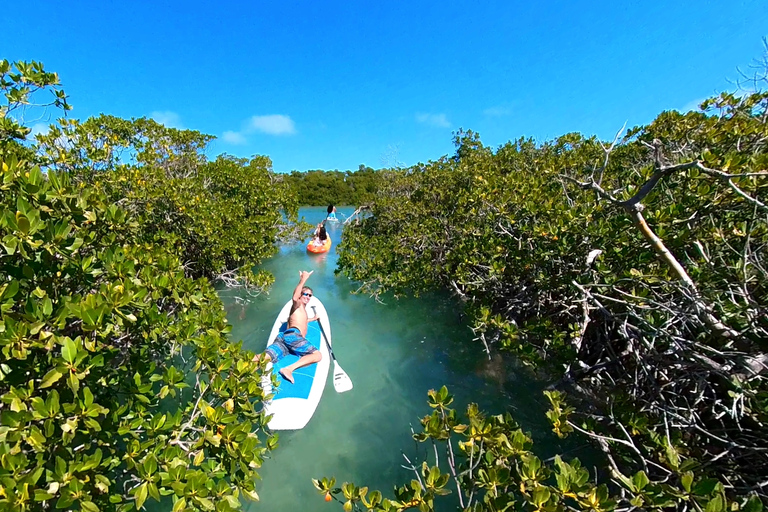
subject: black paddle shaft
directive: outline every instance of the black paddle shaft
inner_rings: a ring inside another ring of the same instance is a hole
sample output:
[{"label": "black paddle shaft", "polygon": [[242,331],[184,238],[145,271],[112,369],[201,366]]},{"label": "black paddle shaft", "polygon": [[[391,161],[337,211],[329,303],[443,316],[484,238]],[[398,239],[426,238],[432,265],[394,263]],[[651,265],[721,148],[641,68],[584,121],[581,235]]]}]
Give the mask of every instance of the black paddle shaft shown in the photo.
[{"label": "black paddle shaft", "polygon": [[[325,342],[331,356],[334,361],[336,361],[336,358],[332,348],[325,333],[319,318],[315,321],[317,321],[321,331],[321,334]],[[317,318],[317,314],[316,307],[312,306],[315,316],[315,318]]]}]

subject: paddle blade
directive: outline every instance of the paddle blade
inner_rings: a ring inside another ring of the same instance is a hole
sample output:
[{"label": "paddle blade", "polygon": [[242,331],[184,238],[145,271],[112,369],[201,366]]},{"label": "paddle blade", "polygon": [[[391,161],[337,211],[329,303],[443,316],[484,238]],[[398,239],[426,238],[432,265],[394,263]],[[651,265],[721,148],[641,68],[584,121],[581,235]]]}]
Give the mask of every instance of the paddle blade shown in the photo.
[{"label": "paddle blade", "polygon": [[333,375],[334,387],[337,393],[342,393],[351,390],[353,387],[352,381],[343,369],[334,360],[334,373]]}]

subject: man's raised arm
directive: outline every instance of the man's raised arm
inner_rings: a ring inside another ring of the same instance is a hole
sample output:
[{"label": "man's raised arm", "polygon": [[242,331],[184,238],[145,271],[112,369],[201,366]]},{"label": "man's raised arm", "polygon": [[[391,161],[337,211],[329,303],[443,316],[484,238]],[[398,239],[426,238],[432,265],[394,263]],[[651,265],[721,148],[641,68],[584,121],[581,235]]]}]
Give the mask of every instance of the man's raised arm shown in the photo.
[{"label": "man's raised arm", "polygon": [[292,301],[298,301],[301,296],[301,292],[306,282],[313,272],[314,271],[299,271],[300,278],[299,282],[294,290]]}]

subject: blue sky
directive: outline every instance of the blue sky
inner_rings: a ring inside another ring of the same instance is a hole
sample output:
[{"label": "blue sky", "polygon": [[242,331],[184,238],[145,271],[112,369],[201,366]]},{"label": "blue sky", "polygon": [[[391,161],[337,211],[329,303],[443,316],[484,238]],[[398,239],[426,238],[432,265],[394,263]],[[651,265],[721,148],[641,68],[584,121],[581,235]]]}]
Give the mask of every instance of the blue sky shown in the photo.
[{"label": "blue sky", "polygon": [[0,33],[0,59],[42,61],[48,71],[57,71],[74,107],[69,116],[81,119],[102,113],[128,118],[148,116],[173,127],[193,129],[216,136],[208,157],[226,153],[242,157],[260,154],[271,156],[276,172],[317,169],[356,170],[358,166],[412,165],[453,153],[452,133],[460,128],[478,131],[484,143],[494,147],[523,136],[544,141],[574,131],[610,140],[626,121],[628,127],[649,123],[664,109],[689,109],[704,98],[733,88],[739,72],[764,55],[763,37],[768,36],[768,3],[764,0],[708,2],[704,1],[584,2],[562,1],[503,1],[479,2],[394,0],[386,2],[294,1],[159,1],[101,2],[33,0],[11,14],[16,19]]}]

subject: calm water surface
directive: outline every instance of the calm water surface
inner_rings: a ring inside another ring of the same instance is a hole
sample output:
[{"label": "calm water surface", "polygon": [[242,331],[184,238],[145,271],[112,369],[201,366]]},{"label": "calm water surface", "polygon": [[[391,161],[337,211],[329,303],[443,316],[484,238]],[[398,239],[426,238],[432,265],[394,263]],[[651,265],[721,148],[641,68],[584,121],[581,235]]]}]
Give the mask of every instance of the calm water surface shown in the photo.
[{"label": "calm water surface", "polygon": [[[407,299],[384,298],[383,304],[365,296],[351,294],[357,286],[345,277],[333,275],[337,260],[336,247],[344,228],[328,223],[328,231],[334,243],[329,253],[318,255],[307,253],[305,242],[280,248],[280,253],[262,266],[273,273],[277,280],[270,293],[242,306],[231,292],[221,291],[235,339],[242,339],[246,349],[262,352],[275,318],[297,284],[299,270],[315,270],[307,283],[326,307],[331,322],[333,347],[339,363],[354,383],[354,390],[338,395],[333,388],[331,367],[323,397],[311,421],[303,430],[281,432],[279,446],[260,470],[262,480],[256,483],[261,502],[244,502],[246,511],[321,511],[340,510],[339,505],[326,504],[310,482],[312,478],[336,476],[337,484],[348,481],[382,490],[388,498],[394,485],[411,481],[413,473],[401,467],[404,452],[412,460],[420,453],[411,437],[410,426],[420,431],[419,418],[432,413],[427,404],[427,391],[445,385],[455,397],[455,405],[461,410],[472,401],[491,414],[509,411],[533,437],[540,457],[575,449],[571,442],[564,447],[551,432],[545,417],[546,399],[541,393],[544,383],[535,381],[528,372],[497,356],[489,360],[460,315],[456,303],[446,295]],[[301,208],[304,219],[315,225],[325,217],[325,207]],[[342,219],[351,214],[354,208],[339,208],[337,214]]]}]

